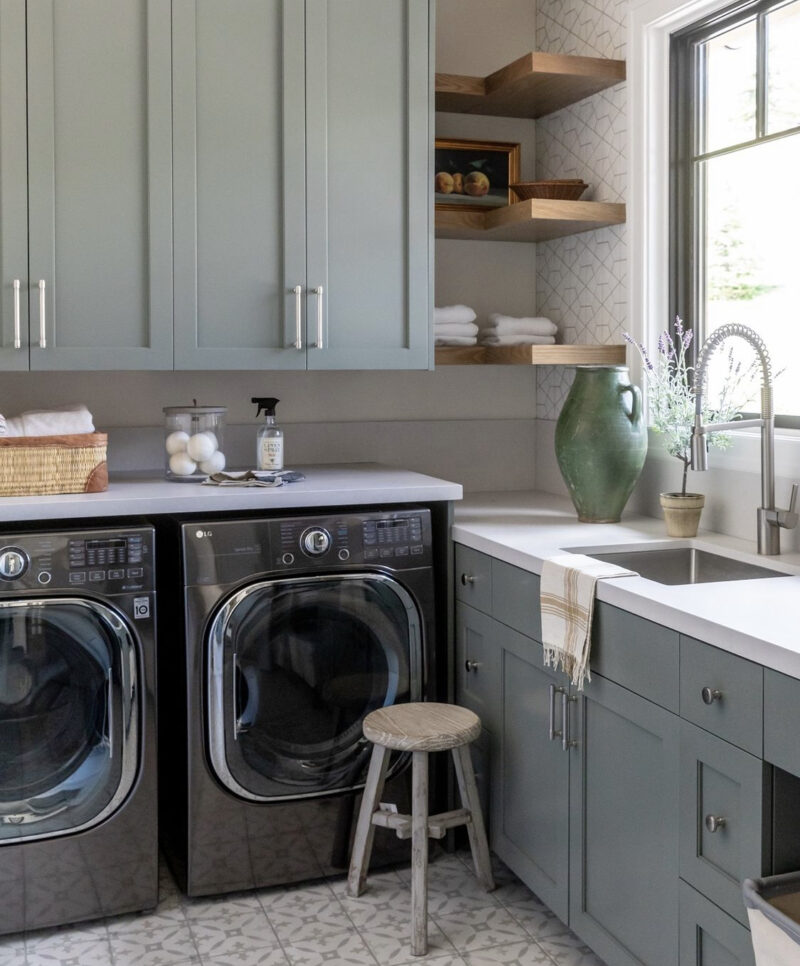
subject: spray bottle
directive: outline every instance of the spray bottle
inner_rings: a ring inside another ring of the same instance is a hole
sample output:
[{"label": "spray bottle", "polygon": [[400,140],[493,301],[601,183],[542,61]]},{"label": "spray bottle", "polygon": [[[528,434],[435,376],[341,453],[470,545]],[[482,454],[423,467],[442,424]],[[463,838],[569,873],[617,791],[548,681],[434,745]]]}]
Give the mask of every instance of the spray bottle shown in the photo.
[{"label": "spray bottle", "polygon": [[265,422],[257,434],[257,444],[256,465],[258,470],[278,471],[283,469],[284,463],[283,442],[283,431],[277,426],[275,416],[275,408],[279,400],[271,397],[252,397],[251,401],[258,406],[257,417],[263,410],[265,414]]}]

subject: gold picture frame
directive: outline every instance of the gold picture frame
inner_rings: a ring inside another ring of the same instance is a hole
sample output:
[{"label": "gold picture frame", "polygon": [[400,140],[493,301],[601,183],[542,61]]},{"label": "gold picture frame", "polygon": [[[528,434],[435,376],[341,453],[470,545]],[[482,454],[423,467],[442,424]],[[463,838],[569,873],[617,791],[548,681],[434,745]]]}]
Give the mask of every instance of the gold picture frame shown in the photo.
[{"label": "gold picture frame", "polygon": [[520,143],[481,141],[467,139],[435,138],[434,202],[436,210],[482,211],[509,205],[517,200],[509,185],[519,181]]}]

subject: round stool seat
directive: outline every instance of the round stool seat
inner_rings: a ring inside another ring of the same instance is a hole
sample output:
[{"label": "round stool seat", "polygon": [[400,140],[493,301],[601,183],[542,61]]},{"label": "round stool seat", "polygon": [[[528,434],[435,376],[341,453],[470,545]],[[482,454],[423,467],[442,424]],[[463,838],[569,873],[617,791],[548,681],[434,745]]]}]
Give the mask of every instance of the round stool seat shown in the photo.
[{"label": "round stool seat", "polygon": [[367,715],[363,723],[363,735],[373,743],[393,750],[434,752],[451,749],[468,744],[477,738],[481,731],[481,722],[477,715],[465,708],[449,704],[422,702],[398,704],[378,709]]}]

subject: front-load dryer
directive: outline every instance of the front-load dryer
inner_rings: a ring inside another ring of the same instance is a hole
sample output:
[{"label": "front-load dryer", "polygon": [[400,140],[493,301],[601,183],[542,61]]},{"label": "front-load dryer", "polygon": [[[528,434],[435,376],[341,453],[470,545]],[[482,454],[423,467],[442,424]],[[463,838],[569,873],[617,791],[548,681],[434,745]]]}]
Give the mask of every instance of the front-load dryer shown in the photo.
[{"label": "front-load dryer", "polygon": [[[362,718],[373,709],[397,702],[423,700],[435,695],[434,592],[430,510],[424,508],[409,509],[176,523],[172,536],[180,552],[185,591],[180,614],[163,612],[165,636],[182,624],[184,655],[172,640],[160,650],[162,846],[184,890],[195,896],[316,878],[344,871],[371,748],[362,733]],[[408,800],[407,760],[400,755],[392,763],[386,798],[406,809]],[[388,834],[375,841],[377,862],[405,859],[409,845]]]},{"label": "front-load dryer", "polygon": [[156,753],[155,740],[154,535],[151,527],[134,527],[58,532],[17,532],[0,535],[0,893],[0,934],[153,908],[158,898]]}]

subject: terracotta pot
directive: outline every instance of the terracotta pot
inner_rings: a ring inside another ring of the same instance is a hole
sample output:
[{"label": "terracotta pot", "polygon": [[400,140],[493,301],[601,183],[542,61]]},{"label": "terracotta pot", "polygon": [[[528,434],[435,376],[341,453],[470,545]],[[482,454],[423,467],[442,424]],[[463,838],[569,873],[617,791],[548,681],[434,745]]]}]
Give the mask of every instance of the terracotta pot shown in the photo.
[{"label": "terracotta pot", "polygon": [[704,494],[689,493],[685,494],[677,493],[660,493],[660,502],[664,512],[667,534],[674,537],[692,537],[696,536],[705,499]]}]

